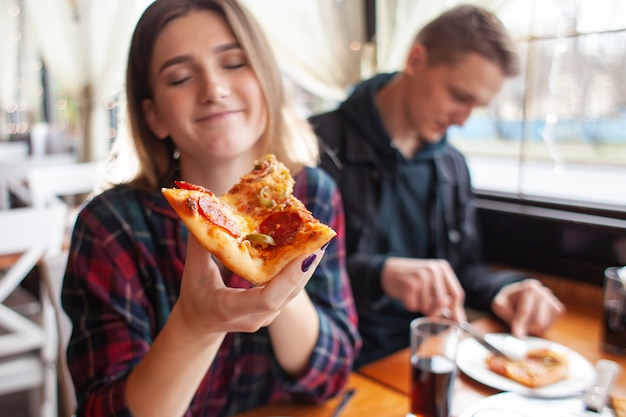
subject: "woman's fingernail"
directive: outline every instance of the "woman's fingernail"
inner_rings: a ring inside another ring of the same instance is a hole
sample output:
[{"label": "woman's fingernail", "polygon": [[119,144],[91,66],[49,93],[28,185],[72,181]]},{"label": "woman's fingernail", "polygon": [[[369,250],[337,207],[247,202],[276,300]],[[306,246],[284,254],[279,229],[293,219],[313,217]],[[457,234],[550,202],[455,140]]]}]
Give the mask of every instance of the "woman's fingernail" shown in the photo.
[{"label": "woman's fingernail", "polygon": [[323,250],[324,252],[329,245],[330,243],[330,241],[326,242],[321,248],[322,252]]},{"label": "woman's fingernail", "polygon": [[307,272],[315,260],[316,259],[316,255],[314,254],[312,254],[303,261],[301,267],[302,272]]}]

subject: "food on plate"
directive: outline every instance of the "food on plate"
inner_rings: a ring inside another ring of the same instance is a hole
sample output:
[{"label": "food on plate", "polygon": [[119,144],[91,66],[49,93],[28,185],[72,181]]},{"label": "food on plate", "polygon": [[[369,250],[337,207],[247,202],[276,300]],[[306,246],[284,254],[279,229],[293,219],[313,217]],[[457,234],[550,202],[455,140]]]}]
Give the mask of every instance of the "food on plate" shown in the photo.
[{"label": "food on plate", "polygon": [[616,417],[626,417],[626,395],[611,394],[609,397],[610,408],[611,407],[615,413]]},{"label": "food on plate", "polygon": [[493,355],[489,355],[486,359],[486,364],[489,369],[494,372],[530,388],[536,388],[545,386],[567,378],[569,374],[568,358],[566,353],[547,348],[530,349],[524,358],[517,360],[513,360]]},{"label": "food on plate", "polygon": [[310,254],[321,247],[336,235],[335,231],[315,218],[302,202],[292,195],[295,182],[288,169],[271,154],[255,161],[255,167],[226,193],[219,197],[206,188],[183,181],[175,181],[177,188],[163,188],[162,193],[184,223],[201,244],[230,270],[254,284],[263,284],[268,282],[293,259],[301,255]]}]

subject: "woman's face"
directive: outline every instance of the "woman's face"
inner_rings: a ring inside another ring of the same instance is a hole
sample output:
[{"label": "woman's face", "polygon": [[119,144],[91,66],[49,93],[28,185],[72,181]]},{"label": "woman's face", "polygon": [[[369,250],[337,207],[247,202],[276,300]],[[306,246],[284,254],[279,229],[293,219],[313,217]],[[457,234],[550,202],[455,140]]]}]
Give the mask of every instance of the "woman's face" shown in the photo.
[{"label": "woman's face", "polygon": [[262,90],[255,74],[247,62],[245,54],[222,17],[210,11],[193,11],[186,16],[174,19],[163,30],[156,40],[150,65],[150,81],[153,92],[153,100],[144,100],[143,109],[150,127],[158,138],[171,137],[181,152],[181,163],[186,159],[202,159],[205,163],[209,161],[232,158],[249,150],[258,142],[267,125],[267,111]]}]

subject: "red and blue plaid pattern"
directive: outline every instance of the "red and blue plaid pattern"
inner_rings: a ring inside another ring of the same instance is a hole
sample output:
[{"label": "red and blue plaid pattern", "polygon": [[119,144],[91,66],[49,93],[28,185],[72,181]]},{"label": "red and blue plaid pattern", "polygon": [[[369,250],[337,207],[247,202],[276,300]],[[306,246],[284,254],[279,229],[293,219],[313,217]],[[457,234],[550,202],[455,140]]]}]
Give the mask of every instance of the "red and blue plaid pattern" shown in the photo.
[{"label": "red and blue plaid pattern", "polygon": [[[96,197],[81,210],[73,232],[62,297],[63,306],[73,322],[73,332],[67,351],[68,361],[76,389],[78,404],[77,416],[130,416],[124,394],[126,377],[141,360],[164,325],[178,296],[186,252],[187,229],[159,192],[147,192],[125,185],[107,191]],[[338,233],[329,246],[306,289],[320,316],[320,335],[307,371],[294,380],[281,371],[274,358],[266,328],[253,333],[231,333],[227,335],[213,364],[198,388],[185,416],[227,416],[269,402],[288,398],[311,403],[320,402],[339,393],[346,381],[361,343],[357,330],[357,318],[345,265],[343,210],[340,197],[332,179],[319,169],[306,168],[297,176],[294,193],[319,220],[333,227]],[[247,287],[250,283],[232,274],[226,281],[230,287]]]}]

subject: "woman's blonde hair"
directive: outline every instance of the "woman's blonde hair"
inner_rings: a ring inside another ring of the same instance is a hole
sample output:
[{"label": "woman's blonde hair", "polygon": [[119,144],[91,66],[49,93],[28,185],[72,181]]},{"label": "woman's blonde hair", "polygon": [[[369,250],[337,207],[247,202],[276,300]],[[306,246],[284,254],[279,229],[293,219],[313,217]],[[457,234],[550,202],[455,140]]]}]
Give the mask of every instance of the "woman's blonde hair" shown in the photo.
[{"label": "woman's blonde hair", "polygon": [[[292,104],[286,95],[281,74],[270,46],[261,28],[251,14],[235,0],[156,0],[146,9],[135,28],[130,47],[126,77],[127,114],[129,132],[137,159],[137,172],[128,182],[141,188],[155,190],[171,182],[178,169],[175,145],[171,138],[161,139],[155,136],[149,127],[144,114],[142,104],[144,100],[153,98],[150,82],[150,64],[155,43],[163,28],[172,20],[186,15],[194,10],[207,10],[218,14],[224,18],[247,57],[248,62],[257,77],[265,99],[268,117],[266,130],[260,139],[263,153],[272,153],[295,174],[305,165],[315,165],[318,161],[318,147],[316,137],[307,121],[299,118]],[[121,160],[121,147],[115,147],[112,160],[118,164]]]}]

